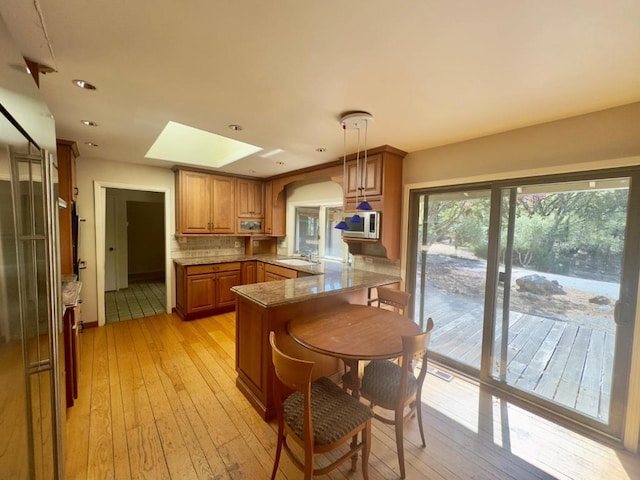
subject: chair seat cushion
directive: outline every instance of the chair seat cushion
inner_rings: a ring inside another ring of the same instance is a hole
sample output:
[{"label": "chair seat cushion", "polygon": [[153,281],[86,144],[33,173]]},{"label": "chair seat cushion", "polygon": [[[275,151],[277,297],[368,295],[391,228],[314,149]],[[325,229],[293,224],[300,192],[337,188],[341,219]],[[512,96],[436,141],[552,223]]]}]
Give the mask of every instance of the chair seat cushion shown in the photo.
[{"label": "chair seat cushion", "polygon": [[[387,360],[378,360],[370,362],[365,368],[361,388],[361,394],[370,400],[375,399],[374,403],[383,406],[391,407],[397,403],[400,392],[400,386],[402,371],[402,367],[395,363]],[[413,374],[409,372],[407,386],[407,397],[411,396],[416,392],[417,386],[417,380]]]},{"label": "chair seat cushion", "polygon": [[[311,383],[311,411],[315,445],[327,445],[342,438],[356,427],[364,423],[373,416],[372,410],[344,391],[328,378],[322,377]],[[295,392],[284,401],[284,420],[299,437],[303,439],[304,395],[299,392]]]}]

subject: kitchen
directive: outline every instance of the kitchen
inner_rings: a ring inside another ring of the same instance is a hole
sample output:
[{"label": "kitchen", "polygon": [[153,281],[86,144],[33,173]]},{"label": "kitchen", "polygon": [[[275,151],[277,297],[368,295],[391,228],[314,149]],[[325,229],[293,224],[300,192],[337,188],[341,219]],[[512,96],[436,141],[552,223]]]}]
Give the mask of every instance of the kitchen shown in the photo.
[{"label": "kitchen", "polygon": [[[380,108],[371,108],[376,118],[370,129],[369,148],[389,143],[409,151],[403,162],[401,224],[399,234],[402,254],[399,260],[359,255],[354,256],[355,268],[383,272],[407,279],[407,257],[409,205],[409,191],[413,189],[500,179],[638,166],[639,151],[637,126],[640,113],[636,88],[631,85],[618,86],[617,79],[590,95],[591,100],[562,106],[552,114],[534,116],[533,105],[531,117],[519,118],[520,113],[512,113],[511,124],[500,125],[499,119],[448,141],[443,137],[428,146],[407,147],[392,140],[393,126],[388,124]],[[108,86],[96,80],[99,67],[88,63],[86,72],[78,70],[75,75],[65,72],[64,50],[69,39],[63,41],[55,22],[59,13],[52,12],[46,2],[41,2],[54,39],[54,47],[60,49],[58,73],[43,75],[41,89],[58,121],[58,137],[78,141],[81,151],[77,163],[78,206],[85,220],[80,231],[80,254],[87,267],[82,273],[83,318],[88,323],[102,323],[100,317],[104,311],[103,284],[103,211],[100,189],[123,188],[161,192],[165,197],[166,278],[167,306],[176,306],[173,258],[198,253],[189,240],[183,241],[176,237],[175,173],[157,162],[141,160],[150,144],[148,134],[145,150],[132,147],[130,133],[113,138],[101,132],[112,120],[95,119],[100,125],[92,131],[70,126],[89,114],[81,111],[93,94],[100,94]],[[354,90],[346,107],[344,102],[327,116],[324,136],[336,139],[328,153],[315,152],[325,161],[309,160],[318,164],[341,159],[343,147],[338,117],[347,107],[365,107]],[[121,109],[132,118],[137,118],[144,102],[153,105],[159,103],[160,91],[145,89],[154,82],[147,80],[138,92],[141,107]],[[142,56],[133,59],[119,51],[132,65],[139,62],[134,78],[145,78],[145,68],[178,83],[175,72],[188,67],[179,64],[170,72],[155,72]],[[237,121],[245,126],[244,134],[252,135],[249,121],[226,118],[210,128],[228,136],[243,134],[228,132],[227,123]],[[269,173],[259,171],[263,164],[278,165],[267,159],[253,159],[253,165],[241,167],[244,175],[250,167],[258,170],[258,177],[267,178],[280,174],[274,165]],[[202,250],[224,250],[224,254],[244,254],[244,237],[236,237],[242,246],[221,247],[211,239],[211,246],[199,245]],[[97,83],[97,92],[67,91],[75,87],[69,82],[77,76]],[[78,20],[76,25],[59,24],[91,37],[88,24]],[[201,112],[193,124],[206,125],[209,112]],[[620,96],[600,101],[593,100],[612,90]],[[634,361],[630,379],[636,378],[638,361]],[[630,413],[628,430],[638,429]],[[315,80],[300,72],[299,77],[314,85]],[[252,99],[254,107],[267,99],[262,96]],[[267,139],[255,137],[254,144],[267,145]],[[293,233],[287,232],[287,251],[293,240]],[[295,124],[305,124],[307,117],[295,117]],[[355,142],[351,138],[348,153],[356,152]],[[153,30],[148,39],[159,40],[158,32]],[[275,23],[280,24],[276,16],[262,11]],[[637,450],[637,440],[626,447],[632,451]],[[459,105],[452,103],[451,111],[463,111]],[[84,144],[91,141],[102,145],[95,148]],[[625,67],[629,71],[635,63],[630,60]],[[101,152],[115,149],[109,156]],[[180,56],[177,52],[169,51],[169,55]],[[106,56],[115,55],[102,49]],[[174,112],[183,112],[178,105]],[[287,228],[293,225],[288,217]],[[224,99],[216,98],[221,106]],[[136,130],[128,124],[125,129]],[[626,438],[634,437],[627,432]]]}]

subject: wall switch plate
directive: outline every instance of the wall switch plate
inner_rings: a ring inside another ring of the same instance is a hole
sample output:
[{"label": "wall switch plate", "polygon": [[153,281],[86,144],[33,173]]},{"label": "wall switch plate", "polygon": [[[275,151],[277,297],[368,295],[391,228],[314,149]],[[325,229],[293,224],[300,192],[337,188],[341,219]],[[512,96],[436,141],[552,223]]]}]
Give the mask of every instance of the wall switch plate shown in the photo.
[{"label": "wall switch plate", "polygon": [[239,241],[235,241],[235,248],[240,248],[241,246],[241,242]]},{"label": "wall switch plate", "polygon": [[253,247],[257,247],[259,246],[259,242],[258,240],[254,240],[253,243]]}]

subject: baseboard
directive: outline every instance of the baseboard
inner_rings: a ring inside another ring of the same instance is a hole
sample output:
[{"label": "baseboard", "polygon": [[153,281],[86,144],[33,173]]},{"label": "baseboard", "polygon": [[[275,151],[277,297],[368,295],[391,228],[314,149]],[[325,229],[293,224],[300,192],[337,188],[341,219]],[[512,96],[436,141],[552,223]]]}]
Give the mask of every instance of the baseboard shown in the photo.
[{"label": "baseboard", "polygon": [[160,281],[165,282],[165,271],[157,271],[155,272],[130,273],[129,272],[128,277],[129,284],[130,283],[149,281]]}]

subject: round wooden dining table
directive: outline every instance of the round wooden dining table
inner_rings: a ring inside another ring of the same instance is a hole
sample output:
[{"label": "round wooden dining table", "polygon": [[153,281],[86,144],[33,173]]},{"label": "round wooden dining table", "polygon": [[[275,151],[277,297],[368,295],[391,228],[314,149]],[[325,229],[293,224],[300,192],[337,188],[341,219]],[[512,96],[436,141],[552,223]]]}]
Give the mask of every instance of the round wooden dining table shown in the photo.
[{"label": "round wooden dining table", "polygon": [[295,341],[314,352],[353,361],[364,360],[387,359],[401,356],[403,351],[401,336],[415,335],[421,332],[419,326],[411,320],[395,312],[371,306],[345,304],[323,312],[316,312],[302,318],[291,320],[288,325],[288,333]]}]

